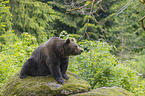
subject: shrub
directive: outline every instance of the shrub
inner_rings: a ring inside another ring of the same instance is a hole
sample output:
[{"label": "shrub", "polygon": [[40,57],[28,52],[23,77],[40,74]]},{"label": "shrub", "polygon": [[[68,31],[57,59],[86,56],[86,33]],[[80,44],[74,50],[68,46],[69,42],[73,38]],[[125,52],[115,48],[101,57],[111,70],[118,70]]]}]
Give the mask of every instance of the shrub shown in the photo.
[{"label": "shrub", "polygon": [[[144,78],[145,76],[145,58],[144,60],[145,56],[145,50],[143,50],[143,51],[135,55],[134,58],[133,58],[136,63],[136,65],[134,69],[136,69],[139,73],[140,71],[140,73]],[[131,65],[131,67],[132,67],[132,66]]]},{"label": "shrub", "polygon": [[[137,95],[144,95],[145,91],[145,82],[142,80],[140,80],[140,76],[137,76],[138,72],[133,70],[129,67],[125,66],[127,64],[122,64],[118,61],[114,55],[110,54],[111,46],[109,46],[106,42],[94,41],[90,41],[86,40],[78,43],[83,48],[85,52],[81,55],[75,56],[76,57],[71,57],[70,60],[69,70],[78,75],[83,79],[88,81],[91,85],[93,89],[94,88],[106,86],[118,86],[130,91],[136,94]],[[0,70],[0,88],[12,74],[20,70],[20,69],[22,65],[31,54],[33,50],[39,46],[36,40],[36,38],[32,36],[27,33],[24,33],[21,35],[22,39],[21,39],[11,31],[7,31],[6,33],[2,35],[3,41],[1,44],[1,48],[0,57],[1,58],[0,65],[1,63],[0,68],[3,70]],[[61,34],[62,38],[67,36],[67,34],[65,31]],[[129,61],[128,61],[124,63],[126,63],[136,65],[135,62]]]},{"label": "shrub", "polygon": [[0,88],[10,76],[19,70],[20,70],[20,69],[22,65],[30,55],[31,53],[38,45],[36,42],[37,42],[35,37],[32,36],[27,33],[24,33],[20,36],[22,36],[22,39],[18,38],[17,34],[16,36],[12,31],[7,31],[6,33],[2,35],[2,39],[3,37],[4,42],[1,43],[2,48],[2,52],[0,52],[0,59],[1,57],[0,64],[0,68],[3,70],[0,70]]},{"label": "shrub", "polygon": [[142,95],[144,91],[143,81],[141,81],[139,76],[138,75],[137,76],[138,72],[133,70],[126,66],[120,63],[116,58],[116,57],[111,54],[110,55],[111,46],[109,46],[106,42],[94,41],[87,41],[87,40],[83,42],[79,42],[79,46],[80,44],[85,50],[85,52],[81,55],[73,57],[71,57],[70,61],[69,70],[75,73],[81,77],[82,78],[86,80],[91,84],[92,88],[94,88],[106,86],[118,86],[130,91],[136,94]]}]

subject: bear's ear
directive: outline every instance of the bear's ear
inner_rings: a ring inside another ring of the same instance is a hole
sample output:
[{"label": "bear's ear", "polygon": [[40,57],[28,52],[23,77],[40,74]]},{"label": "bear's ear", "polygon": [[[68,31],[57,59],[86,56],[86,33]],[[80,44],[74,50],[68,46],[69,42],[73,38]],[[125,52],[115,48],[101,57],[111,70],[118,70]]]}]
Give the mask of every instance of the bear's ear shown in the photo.
[{"label": "bear's ear", "polygon": [[67,39],[66,42],[66,44],[69,44],[70,43],[70,39]]},{"label": "bear's ear", "polygon": [[74,42],[76,40],[73,38],[70,40]]}]

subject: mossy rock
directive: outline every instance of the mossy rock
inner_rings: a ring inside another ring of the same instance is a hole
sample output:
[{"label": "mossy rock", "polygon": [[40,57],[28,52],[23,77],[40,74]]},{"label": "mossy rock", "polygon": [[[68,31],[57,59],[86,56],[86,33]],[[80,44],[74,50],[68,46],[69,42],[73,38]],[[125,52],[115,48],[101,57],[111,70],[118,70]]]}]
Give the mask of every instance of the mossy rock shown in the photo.
[{"label": "mossy rock", "polygon": [[67,72],[68,75],[70,79],[69,80],[65,80],[64,84],[60,84],[56,82],[52,76],[41,76],[31,77],[27,77],[23,79],[20,79],[19,77],[19,73],[17,73],[10,78],[7,83],[6,82],[2,89],[3,91],[3,95],[6,96],[15,96],[13,95],[20,96],[52,96],[62,96],[72,94],[83,92],[89,91],[90,87],[89,83],[88,82],[81,79],[77,76],[69,72]]},{"label": "mossy rock", "polygon": [[72,96],[134,96],[132,93],[122,88],[118,87],[103,87],[101,88],[93,89],[93,90],[88,92],[82,93],[73,94]]}]

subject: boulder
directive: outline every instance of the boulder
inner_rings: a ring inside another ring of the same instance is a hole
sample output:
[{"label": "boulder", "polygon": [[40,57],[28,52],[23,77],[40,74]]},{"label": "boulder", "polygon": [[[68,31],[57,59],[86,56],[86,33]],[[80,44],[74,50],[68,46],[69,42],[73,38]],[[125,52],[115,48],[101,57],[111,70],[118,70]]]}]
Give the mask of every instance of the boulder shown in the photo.
[{"label": "boulder", "polygon": [[118,87],[103,87],[101,88],[93,89],[92,91],[81,93],[79,93],[71,95],[72,96],[134,96],[132,93],[122,88]]},{"label": "boulder", "polygon": [[19,78],[19,74],[17,73],[10,78],[5,84],[2,88],[3,92],[0,95],[7,96],[43,96],[69,96],[67,95],[74,96],[134,96],[132,93],[122,88],[118,87],[105,87],[94,89],[90,91],[90,87],[91,88],[88,82],[79,78],[77,75],[70,73],[72,72],[67,72],[68,75],[70,79],[69,80],[65,80],[64,84],[61,84],[57,83],[55,79],[51,76],[42,76],[30,77],[30,76],[23,79],[21,79]]},{"label": "boulder", "polygon": [[51,76],[41,76],[31,77],[29,76],[23,79],[20,79],[19,77],[19,73],[17,73],[10,78],[5,84],[2,88],[3,92],[3,96],[15,96],[13,95],[20,96],[39,96],[61,96],[83,92],[89,91],[90,87],[90,86],[88,82],[81,79],[77,76],[73,74],[70,72],[67,73],[70,79],[69,80],[65,80],[64,84],[60,84]]}]

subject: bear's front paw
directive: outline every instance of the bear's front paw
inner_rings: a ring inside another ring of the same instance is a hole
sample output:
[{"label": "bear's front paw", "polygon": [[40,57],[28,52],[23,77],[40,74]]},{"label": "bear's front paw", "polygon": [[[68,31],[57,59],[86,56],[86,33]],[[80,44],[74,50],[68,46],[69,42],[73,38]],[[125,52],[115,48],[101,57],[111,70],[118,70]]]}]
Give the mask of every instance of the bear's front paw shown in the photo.
[{"label": "bear's front paw", "polygon": [[63,84],[64,82],[64,80],[62,79],[56,79],[57,82]]},{"label": "bear's front paw", "polygon": [[63,78],[68,80],[70,78],[66,75],[68,74],[62,74],[62,76]]}]

